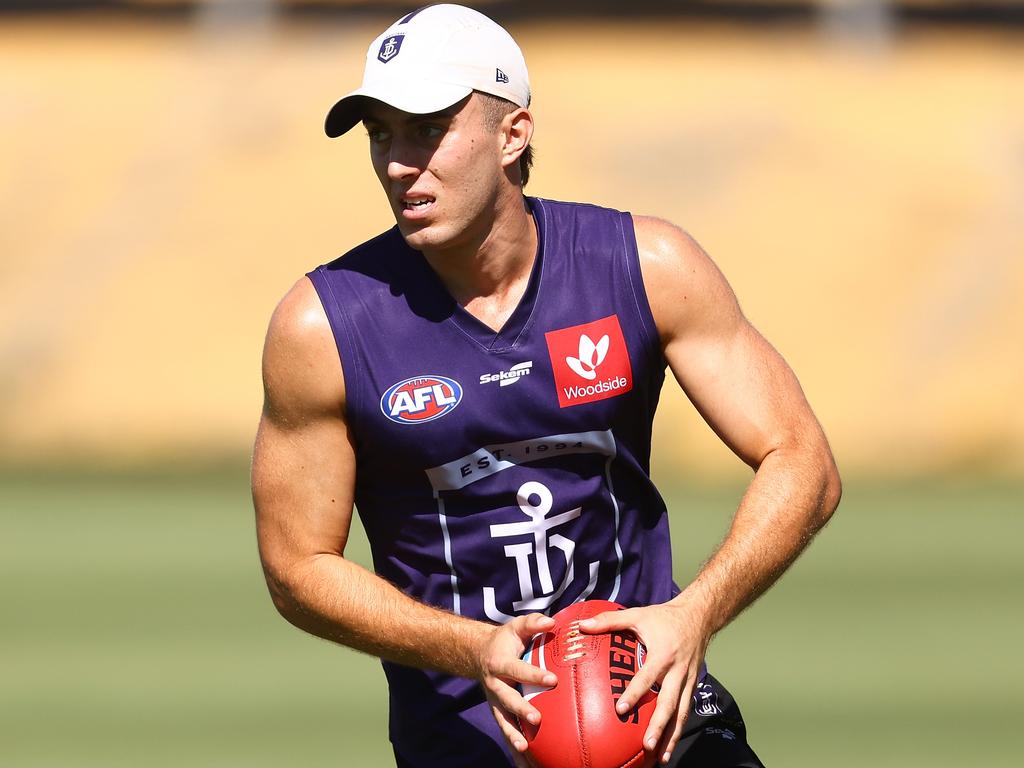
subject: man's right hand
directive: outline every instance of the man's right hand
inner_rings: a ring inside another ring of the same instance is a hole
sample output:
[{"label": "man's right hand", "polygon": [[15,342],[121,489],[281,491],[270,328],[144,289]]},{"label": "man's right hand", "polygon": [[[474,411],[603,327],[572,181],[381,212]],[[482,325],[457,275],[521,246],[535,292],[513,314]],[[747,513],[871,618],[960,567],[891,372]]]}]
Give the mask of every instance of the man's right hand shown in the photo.
[{"label": "man's right hand", "polygon": [[555,620],[542,614],[534,613],[515,618],[504,625],[495,627],[481,649],[479,661],[479,679],[498,725],[511,746],[517,768],[529,768],[522,755],[528,745],[519,725],[519,721],[527,721],[534,725],[540,724],[541,713],[523,698],[516,684],[531,684],[553,688],[557,683],[557,676],[522,660],[522,656],[532,636],[551,630]]}]

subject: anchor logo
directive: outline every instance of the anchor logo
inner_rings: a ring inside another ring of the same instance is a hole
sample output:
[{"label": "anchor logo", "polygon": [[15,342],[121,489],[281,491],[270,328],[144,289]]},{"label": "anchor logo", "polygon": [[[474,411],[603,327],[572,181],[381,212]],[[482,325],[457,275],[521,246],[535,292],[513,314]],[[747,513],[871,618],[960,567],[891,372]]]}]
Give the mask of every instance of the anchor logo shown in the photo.
[{"label": "anchor logo", "polygon": [[[521,522],[490,525],[491,538],[500,538],[528,536],[530,540],[504,546],[505,556],[515,561],[521,598],[512,602],[514,612],[529,611],[543,611],[561,597],[573,582],[575,575],[573,557],[577,543],[559,534],[548,534],[552,529],[581,517],[581,507],[547,517],[553,506],[552,492],[542,483],[531,481],[520,486],[517,495],[517,502],[520,509],[530,520]],[[493,621],[503,623],[514,618],[498,609],[494,587],[483,587],[485,614]],[[564,579],[556,586],[552,578],[549,554],[550,549],[558,549],[564,558],[566,569]],[[591,594],[596,586],[599,562],[592,562],[588,564],[589,583],[577,600],[584,600]],[[543,593],[539,597],[535,593],[530,560],[535,563],[537,575]]]},{"label": "anchor logo", "polygon": [[400,51],[404,37],[403,33],[387,38],[381,45],[377,58],[383,63],[387,63],[396,56]]}]

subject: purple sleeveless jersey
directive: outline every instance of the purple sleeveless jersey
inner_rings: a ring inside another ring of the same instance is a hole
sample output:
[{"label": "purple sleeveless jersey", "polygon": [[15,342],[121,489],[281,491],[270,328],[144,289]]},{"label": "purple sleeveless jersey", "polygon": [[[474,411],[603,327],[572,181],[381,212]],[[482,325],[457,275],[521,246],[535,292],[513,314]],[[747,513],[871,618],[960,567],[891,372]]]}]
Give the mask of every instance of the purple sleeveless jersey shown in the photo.
[{"label": "purple sleeveless jersey", "polygon": [[[539,252],[523,299],[497,334],[457,305],[420,253],[408,247],[396,227],[309,274],[327,312],[343,364],[349,421],[357,456],[356,507],[370,540],[376,571],[405,592],[429,604],[474,618],[498,623],[534,610],[552,614],[577,600],[608,599],[630,606],[664,602],[674,596],[666,506],[648,477],[651,429],[666,366],[642,282],[632,221],[628,214],[592,206],[527,198],[539,230]],[[399,765],[446,768],[511,765],[506,746],[476,682],[384,662],[390,689],[390,730]]]}]

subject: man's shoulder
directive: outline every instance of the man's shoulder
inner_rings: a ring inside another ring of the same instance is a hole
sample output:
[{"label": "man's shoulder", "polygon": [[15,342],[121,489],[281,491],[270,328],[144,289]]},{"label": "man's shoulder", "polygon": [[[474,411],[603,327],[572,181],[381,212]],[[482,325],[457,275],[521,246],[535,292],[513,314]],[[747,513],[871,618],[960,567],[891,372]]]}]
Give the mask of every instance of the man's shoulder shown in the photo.
[{"label": "man's shoulder", "polygon": [[311,282],[302,277],[284,296],[273,313],[266,336],[263,358],[263,376],[268,409],[279,422],[297,425],[311,412],[327,413],[339,410],[344,402],[344,383],[331,329],[324,310]]},{"label": "man's shoulder", "polygon": [[359,244],[331,261],[321,265],[312,271],[332,271],[357,269],[369,264],[379,264],[391,257],[407,252],[409,249],[396,226],[395,226]]},{"label": "man's shoulder", "polygon": [[323,306],[311,281],[303,277],[298,280],[281,299],[271,317],[266,341],[268,349],[278,347],[289,350],[291,354],[296,350],[314,350],[330,338],[330,328]]},{"label": "man's shoulder", "polygon": [[537,197],[527,197],[532,208],[539,208],[554,215],[571,216],[579,216],[622,215],[623,211],[599,204],[587,202],[559,200]]},{"label": "man's shoulder", "polygon": [[735,297],[724,276],[710,257],[685,229],[663,218],[635,215],[633,219],[642,278],[655,322],[664,341],[678,336],[687,329],[703,327],[710,318],[739,316],[739,309]]},{"label": "man's shoulder", "polygon": [[417,252],[410,248],[397,228],[394,227],[358,245],[342,255],[309,271],[306,275],[315,287],[330,314],[335,303],[348,304],[353,296],[365,301],[370,295],[380,296],[405,292],[409,288],[410,274],[417,271]]},{"label": "man's shoulder", "polygon": [[613,208],[593,203],[552,200],[541,198],[529,198],[530,205],[540,226],[545,241],[550,248],[585,253],[589,259],[602,254],[614,259],[623,252],[623,246],[629,251],[632,238],[630,214]]},{"label": "man's shoulder", "polygon": [[687,231],[678,225],[661,217],[637,214],[632,214],[633,223],[641,258],[654,259],[662,262],[666,260],[672,261],[694,256],[703,252],[699,245]]}]

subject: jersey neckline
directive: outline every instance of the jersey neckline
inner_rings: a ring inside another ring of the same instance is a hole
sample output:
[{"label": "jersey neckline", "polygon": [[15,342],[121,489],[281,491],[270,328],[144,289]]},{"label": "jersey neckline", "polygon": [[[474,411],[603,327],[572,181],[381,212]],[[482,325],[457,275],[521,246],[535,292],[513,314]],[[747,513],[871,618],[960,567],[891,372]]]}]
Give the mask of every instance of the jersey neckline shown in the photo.
[{"label": "jersey neckline", "polygon": [[538,302],[543,276],[543,269],[545,249],[545,225],[543,204],[536,198],[524,197],[537,228],[538,246],[525,291],[511,314],[500,329],[496,331],[475,317],[453,298],[437,274],[431,267],[421,252],[415,251],[433,292],[443,298],[450,307],[450,314],[446,320],[455,326],[460,332],[486,351],[493,353],[504,353],[514,349],[529,326]]}]

